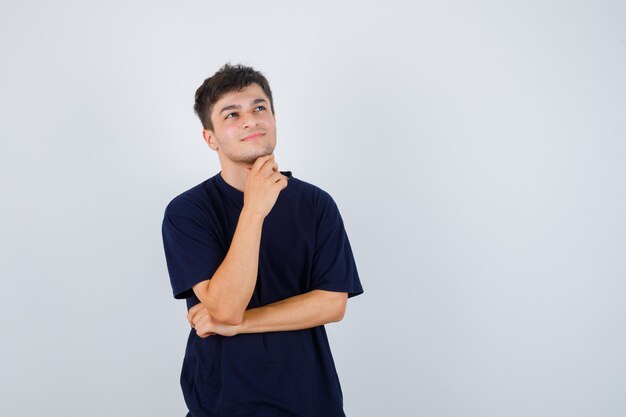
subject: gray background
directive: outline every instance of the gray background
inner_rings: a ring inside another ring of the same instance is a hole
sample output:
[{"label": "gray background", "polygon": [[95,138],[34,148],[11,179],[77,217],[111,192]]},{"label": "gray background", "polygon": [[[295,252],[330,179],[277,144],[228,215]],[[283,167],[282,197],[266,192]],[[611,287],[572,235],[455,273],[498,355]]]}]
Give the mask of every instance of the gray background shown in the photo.
[{"label": "gray background", "polygon": [[172,197],[220,171],[216,155],[202,142],[201,127],[192,110],[194,89],[225,62],[249,64],[266,73],[274,90],[279,132],[276,156],[279,167],[332,193],[344,217],[366,293],[350,301],[345,321],[327,326],[349,416],[622,416],[626,414],[626,319],[625,296],[626,208],[626,7],[624,2],[573,1],[371,2],[342,2],[86,2],[2,1],[0,6],[1,272],[0,416],[184,416],[185,409],[178,381],[188,328],[183,302],[172,299],[160,235],[163,208]]}]

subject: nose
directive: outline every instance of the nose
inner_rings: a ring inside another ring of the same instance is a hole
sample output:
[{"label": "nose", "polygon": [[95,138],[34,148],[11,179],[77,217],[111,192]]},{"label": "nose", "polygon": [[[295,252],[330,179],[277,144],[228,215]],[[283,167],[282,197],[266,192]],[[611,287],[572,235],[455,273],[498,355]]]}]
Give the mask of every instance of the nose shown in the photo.
[{"label": "nose", "polygon": [[243,114],[240,120],[241,120],[241,125],[243,128],[247,128],[254,127],[258,125],[258,119],[253,114],[249,114],[245,113],[246,114]]}]

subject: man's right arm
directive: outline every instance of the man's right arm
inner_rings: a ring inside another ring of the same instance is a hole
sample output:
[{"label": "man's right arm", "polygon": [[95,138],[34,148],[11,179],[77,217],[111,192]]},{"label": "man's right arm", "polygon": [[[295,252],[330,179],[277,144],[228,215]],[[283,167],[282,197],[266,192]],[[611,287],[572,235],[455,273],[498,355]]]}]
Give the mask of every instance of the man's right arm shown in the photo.
[{"label": "man's right arm", "polygon": [[230,247],[223,261],[210,280],[202,281],[193,287],[194,292],[213,319],[229,325],[237,325],[242,322],[244,313],[249,303],[256,284],[260,243],[263,223],[265,218],[274,205],[281,190],[287,186],[287,178],[280,173],[272,155],[257,158],[250,171],[244,192],[244,203]]}]

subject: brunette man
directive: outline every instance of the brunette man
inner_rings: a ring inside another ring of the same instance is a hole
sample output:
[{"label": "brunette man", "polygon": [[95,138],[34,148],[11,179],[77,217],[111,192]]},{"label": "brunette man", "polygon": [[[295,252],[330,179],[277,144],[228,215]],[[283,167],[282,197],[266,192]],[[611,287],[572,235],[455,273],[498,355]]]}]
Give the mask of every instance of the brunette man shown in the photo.
[{"label": "brunette man", "polygon": [[189,310],[187,317],[192,327],[188,340],[181,376],[181,384],[190,416],[252,417],[271,416],[327,417],[344,416],[342,392],[323,324],[339,321],[343,318],[348,298],[363,292],[348,238],[337,206],[328,193],[279,169],[273,154],[276,143],[276,124],[272,94],[266,77],[249,67],[227,64],[198,88],[195,98],[195,110],[203,125],[203,139],[219,156],[221,172],[174,198],[166,208],[162,230],[167,264],[175,298],[186,299]]}]

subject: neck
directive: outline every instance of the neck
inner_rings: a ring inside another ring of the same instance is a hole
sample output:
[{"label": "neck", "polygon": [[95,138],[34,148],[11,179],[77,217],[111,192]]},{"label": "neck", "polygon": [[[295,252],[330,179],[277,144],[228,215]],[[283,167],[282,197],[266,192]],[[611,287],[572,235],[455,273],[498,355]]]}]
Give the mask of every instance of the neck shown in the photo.
[{"label": "neck", "polygon": [[251,169],[253,164],[244,164],[228,165],[222,164],[221,171],[221,175],[225,182],[240,191],[243,192]]}]

